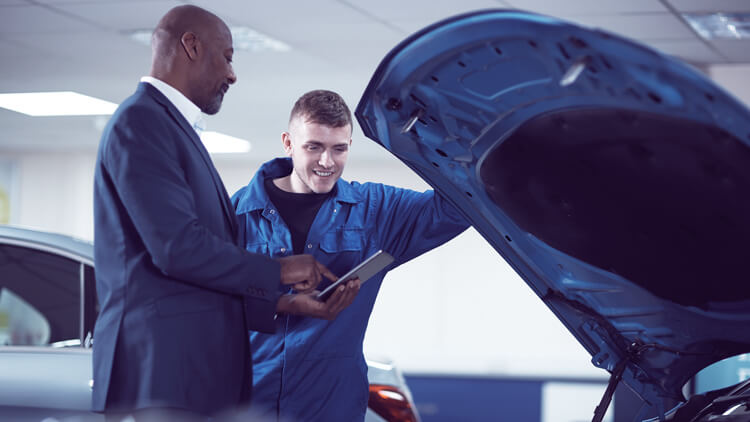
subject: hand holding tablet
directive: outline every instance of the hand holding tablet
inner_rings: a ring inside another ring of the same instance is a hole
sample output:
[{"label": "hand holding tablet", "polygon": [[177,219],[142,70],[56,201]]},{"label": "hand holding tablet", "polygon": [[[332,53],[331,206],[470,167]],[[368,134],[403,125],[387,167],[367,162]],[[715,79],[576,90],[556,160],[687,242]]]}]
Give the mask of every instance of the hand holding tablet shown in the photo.
[{"label": "hand holding tablet", "polygon": [[392,263],[394,259],[391,255],[386,252],[380,250],[358,265],[318,294],[316,299],[323,301],[327,300],[328,298],[339,285],[355,278],[359,278],[361,283],[363,283]]}]

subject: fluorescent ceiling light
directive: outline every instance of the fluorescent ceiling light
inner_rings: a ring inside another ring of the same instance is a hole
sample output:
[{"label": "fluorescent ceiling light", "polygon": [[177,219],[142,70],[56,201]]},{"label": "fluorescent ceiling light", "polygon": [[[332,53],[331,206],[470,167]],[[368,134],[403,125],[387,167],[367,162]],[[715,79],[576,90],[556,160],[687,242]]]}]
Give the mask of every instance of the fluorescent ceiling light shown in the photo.
[{"label": "fluorescent ceiling light", "polygon": [[15,93],[0,94],[0,107],[32,116],[53,116],[110,115],[116,110],[118,104],[69,91],[62,92],[49,92]]},{"label": "fluorescent ceiling light", "polygon": [[[233,47],[237,50],[241,50],[253,52],[261,52],[265,51],[282,52],[290,51],[291,47],[285,43],[248,27],[239,26],[241,27],[229,27],[233,38]],[[130,34],[131,39],[139,43],[146,45],[150,45],[153,29],[135,31]]]},{"label": "fluorescent ceiling light", "polygon": [[203,143],[209,153],[245,153],[250,151],[251,145],[249,141],[220,133],[211,131],[205,131],[200,136]]},{"label": "fluorescent ceiling light", "polygon": [[705,39],[743,39],[750,38],[750,13],[713,13],[709,14],[684,14],[682,15],[697,33]]}]

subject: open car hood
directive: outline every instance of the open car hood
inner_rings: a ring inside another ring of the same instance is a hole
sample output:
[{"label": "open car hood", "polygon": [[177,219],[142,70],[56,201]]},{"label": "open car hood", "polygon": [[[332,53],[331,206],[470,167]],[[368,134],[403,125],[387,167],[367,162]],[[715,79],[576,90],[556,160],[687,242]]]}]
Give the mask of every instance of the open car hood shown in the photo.
[{"label": "open car hood", "polygon": [[750,351],[750,286],[748,276],[750,225],[750,112],[739,102],[689,66],[646,47],[607,32],[583,28],[556,19],[517,11],[489,10],[454,17],[428,27],[404,40],[385,57],[373,76],[355,112],[365,135],[384,146],[450,200],[517,272],[591,354],[593,364],[619,377],[653,407],[683,399],[682,386],[699,370],[726,357]]}]

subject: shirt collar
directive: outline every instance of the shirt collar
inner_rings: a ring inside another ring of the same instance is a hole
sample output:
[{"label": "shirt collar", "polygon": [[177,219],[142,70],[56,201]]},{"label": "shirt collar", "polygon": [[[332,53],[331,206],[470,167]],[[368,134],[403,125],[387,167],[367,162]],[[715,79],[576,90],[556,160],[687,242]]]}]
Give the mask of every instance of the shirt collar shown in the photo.
[{"label": "shirt collar", "polygon": [[165,96],[178,110],[199,136],[205,128],[205,121],[202,113],[199,107],[197,106],[179,91],[165,82],[151,76],[143,76],[140,81],[150,84]]},{"label": "shirt collar", "polygon": [[[236,193],[233,202],[235,202],[236,213],[241,214],[260,209],[264,209],[269,201],[269,199],[264,187],[264,180],[268,178],[278,178],[290,174],[293,168],[291,158],[286,157],[274,159],[263,164],[248,185],[244,187]],[[335,201],[355,204],[363,200],[361,194],[354,189],[350,183],[340,178],[336,184],[336,192],[334,196]]]}]

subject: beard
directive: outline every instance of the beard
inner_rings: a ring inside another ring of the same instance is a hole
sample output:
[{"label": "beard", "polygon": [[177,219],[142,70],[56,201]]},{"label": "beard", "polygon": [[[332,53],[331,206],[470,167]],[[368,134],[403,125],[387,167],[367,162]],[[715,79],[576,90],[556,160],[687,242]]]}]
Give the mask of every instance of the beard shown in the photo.
[{"label": "beard", "polygon": [[220,91],[209,101],[200,108],[202,112],[208,115],[212,115],[217,114],[220,109],[223,101],[224,93]]}]

